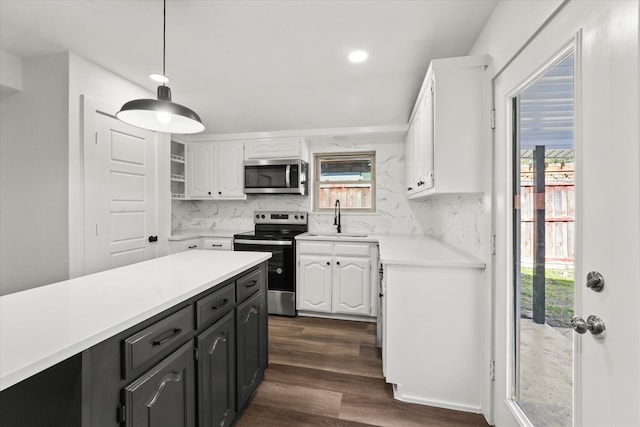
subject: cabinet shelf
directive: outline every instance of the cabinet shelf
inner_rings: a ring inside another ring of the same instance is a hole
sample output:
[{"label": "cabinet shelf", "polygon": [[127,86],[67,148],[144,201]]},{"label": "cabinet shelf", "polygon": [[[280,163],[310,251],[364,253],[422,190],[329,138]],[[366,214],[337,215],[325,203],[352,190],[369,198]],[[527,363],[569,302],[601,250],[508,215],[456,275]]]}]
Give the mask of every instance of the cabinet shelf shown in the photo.
[{"label": "cabinet shelf", "polygon": [[184,156],[182,156],[174,154],[170,154],[170,157],[171,161],[179,163],[185,163],[185,159]]},{"label": "cabinet shelf", "polygon": [[171,173],[170,178],[171,180],[175,182],[185,182],[185,178],[184,175],[172,174]]},{"label": "cabinet shelf", "polygon": [[180,200],[184,200],[185,198],[185,194],[177,193],[172,193],[171,196],[172,199]]}]

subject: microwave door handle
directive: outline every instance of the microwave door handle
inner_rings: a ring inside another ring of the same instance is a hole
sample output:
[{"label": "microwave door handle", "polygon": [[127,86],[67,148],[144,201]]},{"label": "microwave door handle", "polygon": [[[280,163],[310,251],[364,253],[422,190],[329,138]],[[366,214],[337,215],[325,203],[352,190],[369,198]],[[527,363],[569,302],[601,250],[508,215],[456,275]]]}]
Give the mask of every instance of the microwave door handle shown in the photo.
[{"label": "microwave door handle", "polygon": [[285,186],[286,188],[290,188],[291,186],[291,165],[286,165],[285,182]]}]

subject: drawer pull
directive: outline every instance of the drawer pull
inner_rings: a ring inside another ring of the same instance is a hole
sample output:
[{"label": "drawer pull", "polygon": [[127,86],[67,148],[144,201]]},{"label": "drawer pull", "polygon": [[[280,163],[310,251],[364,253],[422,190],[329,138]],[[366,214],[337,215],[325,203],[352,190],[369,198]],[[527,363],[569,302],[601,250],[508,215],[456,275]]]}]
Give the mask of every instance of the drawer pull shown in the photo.
[{"label": "drawer pull", "polygon": [[223,300],[221,304],[212,306],[212,310],[217,310],[226,305],[229,301],[229,299],[227,298],[223,299]]},{"label": "drawer pull", "polygon": [[159,339],[157,338],[152,341],[153,346],[161,345],[169,341],[178,335],[182,332],[182,328],[175,328],[171,331],[170,331],[169,335],[163,338]]},{"label": "drawer pull", "polygon": [[257,280],[253,280],[251,281],[246,284],[245,285],[246,288],[249,288],[254,286],[257,285],[258,281]]},{"label": "drawer pull", "polygon": [[212,244],[212,247],[221,247],[224,245],[220,244]]}]

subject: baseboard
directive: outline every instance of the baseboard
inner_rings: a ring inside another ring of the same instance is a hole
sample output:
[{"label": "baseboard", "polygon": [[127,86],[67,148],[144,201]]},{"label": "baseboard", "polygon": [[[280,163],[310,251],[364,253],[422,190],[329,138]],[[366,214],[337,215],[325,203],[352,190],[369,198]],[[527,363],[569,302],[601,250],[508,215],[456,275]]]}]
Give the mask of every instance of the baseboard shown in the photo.
[{"label": "baseboard", "polygon": [[435,400],[404,394],[398,390],[398,386],[395,384],[393,385],[394,399],[405,402],[447,409],[480,414],[482,413],[481,406],[469,405],[445,401]]},{"label": "baseboard", "polygon": [[311,312],[298,310],[298,315],[305,317],[312,317],[332,319],[341,320],[346,320],[364,322],[372,323],[376,323],[377,319],[376,317],[353,315],[342,314],[324,313]]}]

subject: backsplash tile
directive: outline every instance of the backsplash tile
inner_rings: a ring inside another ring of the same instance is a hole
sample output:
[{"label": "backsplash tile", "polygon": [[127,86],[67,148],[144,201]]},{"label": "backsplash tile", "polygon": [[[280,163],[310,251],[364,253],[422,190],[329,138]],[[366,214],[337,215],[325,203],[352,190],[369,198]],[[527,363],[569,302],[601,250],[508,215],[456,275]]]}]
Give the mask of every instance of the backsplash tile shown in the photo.
[{"label": "backsplash tile", "polygon": [[[399,142],[330,141],[328,142],[309,142],[309,152],[376,151],[377,213],[356,214],[343,212],[342,219],[343,232],[364,232],[370,234],[425,234],[443,241],[482,259],[490,233],[485,224],[488,213],[482,194],[436,196],[423,201],[408,201],[405,194],[405,179],[404,144]],[[244,231],[253,229],[253,212],[259,210],[288,210],[309,212],[309,229],[313,232],[335,231],[333,213],[311,213],[312,197],[295,195],[248,195],[247,201],[172,201],[172,229],[216,229]]]}]

